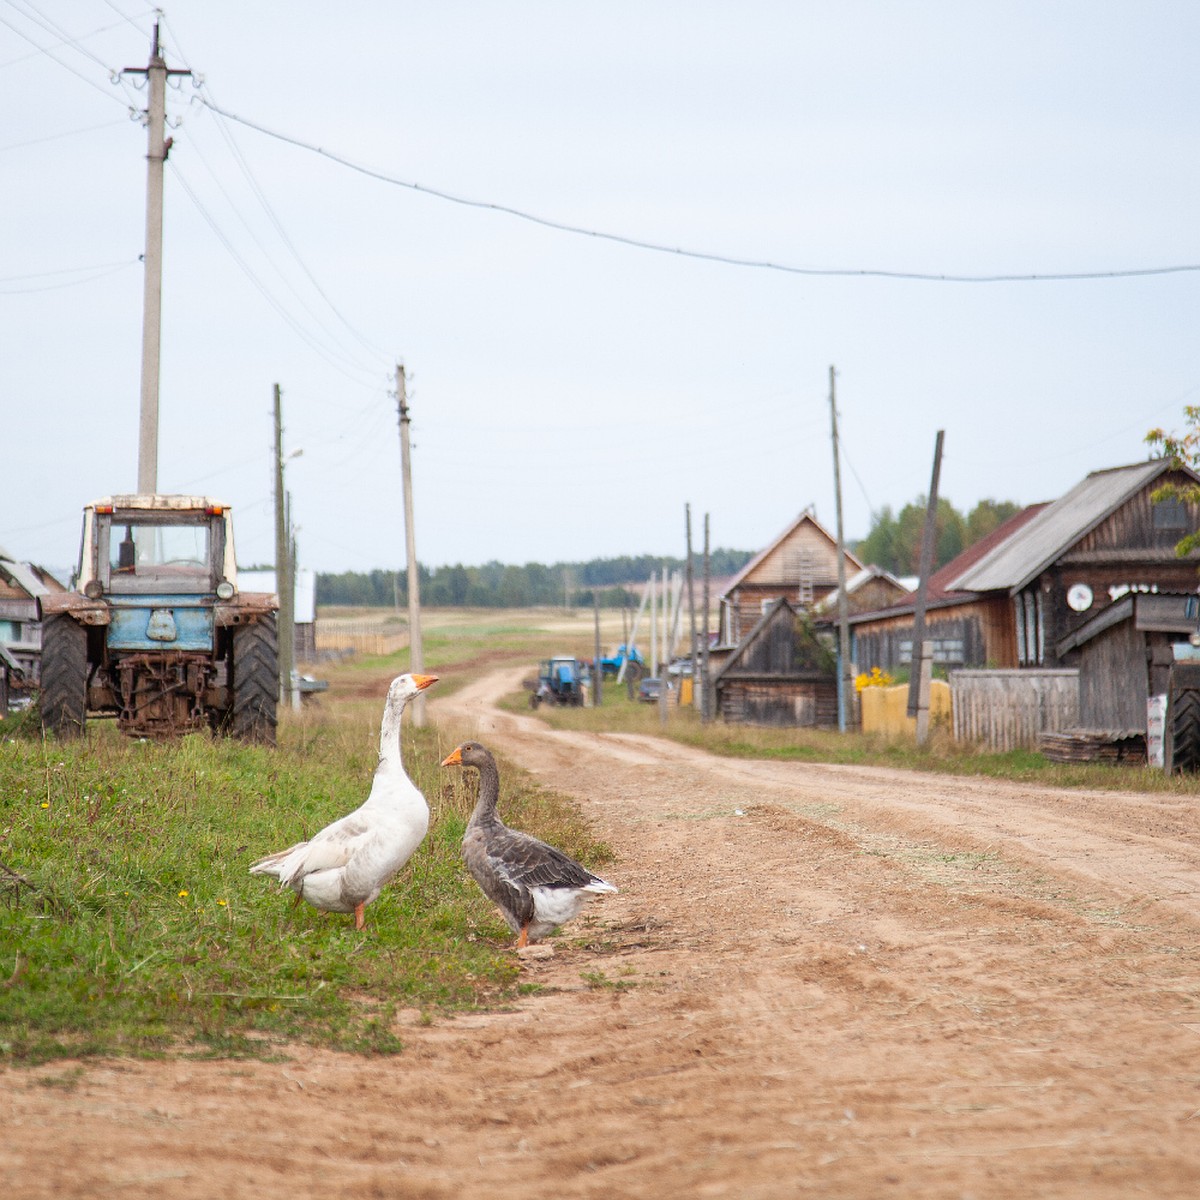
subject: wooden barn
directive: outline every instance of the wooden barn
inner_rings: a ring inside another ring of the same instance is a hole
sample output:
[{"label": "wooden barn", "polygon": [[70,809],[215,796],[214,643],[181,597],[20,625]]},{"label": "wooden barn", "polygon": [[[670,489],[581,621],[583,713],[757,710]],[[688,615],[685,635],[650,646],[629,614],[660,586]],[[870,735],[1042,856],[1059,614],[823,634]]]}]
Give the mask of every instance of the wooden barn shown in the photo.
[{"label": "wooden barn", "polygon": [[837,684],[834,657],[815,633],[806,615],[781,596],[771,604],[712,678],[717,713],[727,722],[783,726],[835,726],[837,722]]},{"label": "wooden barn", "polygon": [[1193,650],[1189,638],[1200,631],[1200,597],[1194,591],[1189,594],[1129,592],[1110,603],[1060,641],[1055,652],[1061,657],[1076,655],[1079,669],[1079,723],[1081,730],[1103,731],[1115,734],[1146,733],[1148,697],[1167,694],[1171,669],[1178,653],[1189,657]]},{"label": "wooden barn", "polygon": [[[739,645],[774,603],[782,598],[799,609],[807,611],[835,591],[838,585],[837,541],[816,519],[811,510],[806,510],[732,578],[719,598],[720,628],[719,645],[730,648]],[[850,550],[844,550],[845,572],[848,579],[862,573],[863,565]]]}]

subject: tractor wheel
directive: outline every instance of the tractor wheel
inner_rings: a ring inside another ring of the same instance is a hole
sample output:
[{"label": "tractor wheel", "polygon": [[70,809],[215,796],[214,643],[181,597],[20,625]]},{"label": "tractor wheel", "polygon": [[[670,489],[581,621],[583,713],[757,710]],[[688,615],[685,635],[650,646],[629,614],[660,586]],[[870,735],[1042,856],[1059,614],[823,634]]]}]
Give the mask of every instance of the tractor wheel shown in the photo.
[{"label": "tractor wheel", "polygon": [[227,731],[239,739],[271,746],[276,745],[277,703],[279,687],[277,630],[275,617],[271,616],[253,623],[237,627],[233,633],[232,690],[232,703],[228,713]]},{"label": "tractor wheel", "polygon": [[1200,671],[1191,664],[1176,663],[1172,669],[1167,723],[1170,751],[1168,770],[1174,772],[1200,772]]},{"label": "tractor wheel", "polygon": [[87,652],[87,630],[66,613],[49,616],[42,624],[42,645],[40,671],[40,708],[42,727],[47,732],[62,738],[77,737],[83,735],[86,720]]},{"label": "tractor wheel", "polygon": [[530,707],[535,710],[539,707],[540,701],[539,695],[536,692],[530,695]]}]

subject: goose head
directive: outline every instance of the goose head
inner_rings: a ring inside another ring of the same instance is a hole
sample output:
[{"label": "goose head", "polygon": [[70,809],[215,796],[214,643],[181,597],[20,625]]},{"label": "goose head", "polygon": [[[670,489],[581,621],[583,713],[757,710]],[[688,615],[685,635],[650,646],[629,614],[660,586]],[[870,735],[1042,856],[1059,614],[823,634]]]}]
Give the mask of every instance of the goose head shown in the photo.
[{"label": "goose head", "polygon": [[442,762],[441,766],[472,766],[478,768],[490,763],[495,763],[493,757],[489,751],[479,743],[472,741],[466,741],[454,749]]},{"label": "goose head", "polygon": [[405,673],[395,678],[390,685],[387,696],[387,707],[402,707],[438,680],[438,676],[431,674],[409,674]]}]

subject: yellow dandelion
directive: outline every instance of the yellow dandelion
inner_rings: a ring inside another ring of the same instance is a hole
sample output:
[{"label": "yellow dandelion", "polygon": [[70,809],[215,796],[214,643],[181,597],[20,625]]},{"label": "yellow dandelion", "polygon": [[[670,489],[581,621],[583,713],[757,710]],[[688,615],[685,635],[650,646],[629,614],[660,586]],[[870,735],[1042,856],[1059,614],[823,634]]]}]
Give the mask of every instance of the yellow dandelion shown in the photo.
[{"label": "yellow dandelion", "polygon": [[217,901],[218,905],[223,907],[227,906],[227,902],[224,898]]},{"label": "yellow dandelion", "polygon": [[189,894],[188,890],[184,889],[179,891],[178,896],[180,898],[186,898]]},{"label": "yellow dandelion", "polygon": [[39,806],[43,809],[48,809],[50,806],[50,802],[45,801]]}]

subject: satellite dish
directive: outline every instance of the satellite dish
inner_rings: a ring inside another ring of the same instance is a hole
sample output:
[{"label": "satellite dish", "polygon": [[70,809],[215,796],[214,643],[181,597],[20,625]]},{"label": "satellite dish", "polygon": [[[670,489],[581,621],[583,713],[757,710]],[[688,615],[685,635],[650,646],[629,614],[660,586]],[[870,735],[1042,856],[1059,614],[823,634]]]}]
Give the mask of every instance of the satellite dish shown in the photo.
[{"label": "satellite dish", "polygon": [[1090,608],[1093,602],[1093,591],[1086,583],[1079,582],[1071,585],[1067,593],[1067,603],[1074,612],[1083,612]]}]

